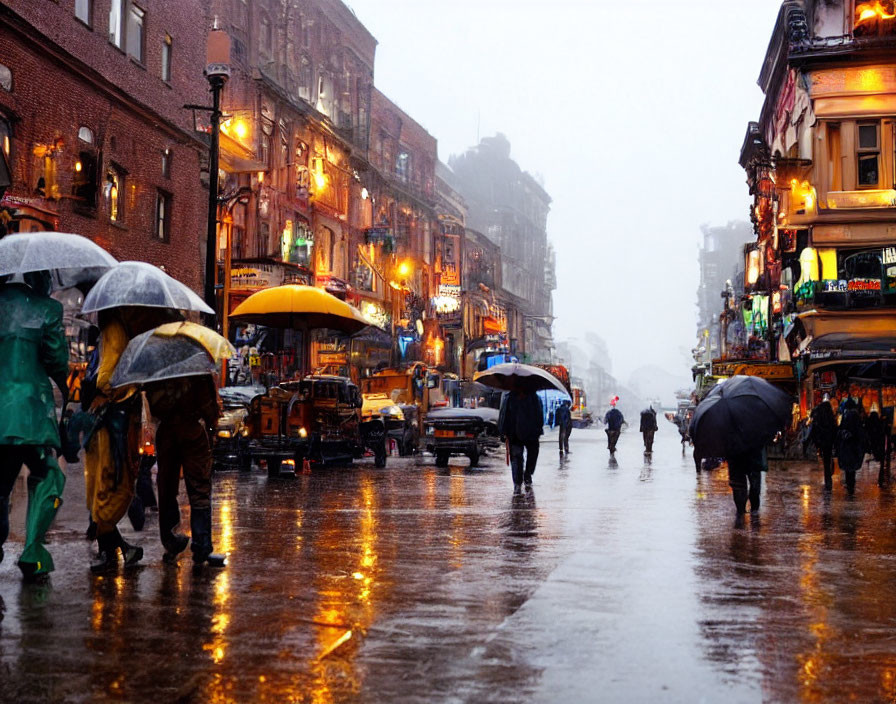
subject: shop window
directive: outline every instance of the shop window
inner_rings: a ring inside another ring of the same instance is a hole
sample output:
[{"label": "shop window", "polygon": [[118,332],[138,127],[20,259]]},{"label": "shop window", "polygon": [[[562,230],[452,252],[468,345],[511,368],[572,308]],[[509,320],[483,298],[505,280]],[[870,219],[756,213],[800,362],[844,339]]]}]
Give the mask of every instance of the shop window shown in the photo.
[{"label": "shop window", "polygon": [[170,241],[171,219],[171,207],[172,197],[170,193],[162,190],[158,190],[156,200],[154,233],[157,239],[166,243]]},{"label": "shop window", "polygon": [[111,0],[109,14],[109,41],[118,48],[122,48],[123,42],[123,4],[124,0]]},{"label": "shop window", "polygon": [[75,17],[90,27],[92,24],[92,0],[75,0]]},{"label": "shop window", "polygon": [[72,182],[72,194],[79,207],[91,211],[95,210],[98,189],[97,178],[97,159],[95,153],[88,151],[81,151],[75,164]]},{"label": "shop window", "polygon": [[875,188],[879,186],[880,162],[880,154],[879,123],[860,123],[857,128],[857,181],[860,188]]},{"label": "shop window", "polygon": [[170,35],[166,34],[163,40],[161,56],[161,76],[162,80],[169,82],[171,78],[172,40]]},{"label": "shop window", "polygon": [[119,223],[123,221],[124,213],[124,183],[125,177],[123,171],[115,167],[111,167],[106,171],[103,189],[104,198],[108,216],[111,222]]},{"label": "shop window", "polygon": [[132,4],[129,9],[126,34],[127,46],[127,53],[141,63],[144,63],[144,27],[145,11],[137,6]]}]

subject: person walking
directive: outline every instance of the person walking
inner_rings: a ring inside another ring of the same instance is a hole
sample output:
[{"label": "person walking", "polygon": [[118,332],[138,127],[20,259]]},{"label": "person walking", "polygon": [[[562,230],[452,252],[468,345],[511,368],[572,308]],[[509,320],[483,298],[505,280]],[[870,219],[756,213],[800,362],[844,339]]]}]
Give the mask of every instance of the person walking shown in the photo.
[{"label": "person walking", "polygon": [[156,434],[157,478],[160,538],[165,551],[163,559],[171,563],[190,543],[190,538],[174,531],[180,522],[180,512],[177,499],[181,472],[186,486],[190,508],[191,546],[194,567],[200,567],[204,564],[214,567],[225,567],[226,557],[213,552],[212,533],[211,477],[212,459],[211,437],[221,410],[212,375],[204,375],[172,379],[148,385],[146,389],[151,413],[159,422]]},{"label": "person walking", "polygon": [[865,431],[868,443],[868,447],[875,461],[879,463],[883,463],[886,439],[884,425],[878,412],[873,410],[869,414],[865,421]]},{"label": "person walking", "polygon": [[[49,526],[58,509],[65,478],[54,454],[61,446],[54,399],[50,379],[57,385],[65,401],[67,397],[68,349],[63,327],[63,305],[49,297],[50,276],[46,271],[23,275],[23,283],[4,283],[0,288],[0,356],[4,361],[4,370],[0,377],[0,563],[4,557],[3,546],[9,535],[10,495],[23,464],[29,467],[27,525],[33,529],[26,536],[26,547],[17,564],[26,580],[41,580],[54,569],[53,562],[43,543],[43,531]],[[55,488],[47,494],[52,484]]]},{"label": "person walking", "polygon": [[609,411],[605,414],[604,421],[606,427],[605,431],[608,438],[608,449],[611,455],[615,454],[617,442],[621,432],[622,427],[625,422],[623,415],[614,404]]},{"label": "person walking", "polygon": [[517,390],[505,394],[502,399],[498,423],[498,433],[505,437],[508,444],[514,489],[517,494],[520,490],[524,482],[527,487],[531,486],[539,452],[539,439],[543,432],[544,413],[541,401],[536,392]]},{"label": "person walking", "polygon": [[850,496],[854,495],[857,470],[861,468],[864,458],[866,446],[866,438],[860,412],[855,401],[849,399],[843,405],[843,412],[840,424],[836,437],[840,469],[844,472],[847,492]]},{"label": "person walking", "polygon": [[554,417],[559,431],[559,451],[562,456],[564,453],[569,454],[569,440],[572,428],[571,409],[569,400],[563,400],[556,409]]},{"label": "person walking", "polygon": [[738,454],[727,457],[729,478],[729,485],[732,489],[733,498],[738,516],[745,514],[747,501],[749,499],[751,513],[760,510],[761,472],[767,470],[766,452],[764,447],[757,447]]},{"label": "person walking", "polygon": [[832,488],[833,462],[833,449],[837,432],[836,419],[831,405],[829,396],[825,394],[822,401],[813,409],[810,416],[811,420],[809,435],[811,442],[817,447],[822,459],[824,472],[824,488],[829,492]]},{"label": "person walking", "polygon": [[640,431],[643,437],[645,453],[652,454],[652,450],[655,433],[658,429],[656,418],[656,412],[651,406],[641,412],[640,425]]}]

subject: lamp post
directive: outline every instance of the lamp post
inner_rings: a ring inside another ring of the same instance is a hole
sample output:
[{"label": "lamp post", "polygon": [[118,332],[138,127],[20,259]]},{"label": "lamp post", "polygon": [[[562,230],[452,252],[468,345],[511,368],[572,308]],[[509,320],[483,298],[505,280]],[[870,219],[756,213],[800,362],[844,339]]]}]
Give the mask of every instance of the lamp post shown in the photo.
[{"label": "lamp post", "polygon": [[217,310],[217,302],[215,281],[216,276],[217,222],[219,153],[219,131],[222,114],[221,109],[221,95],[224,86],[230,76],[230,39],[228,34],[217,26],[217,17],[215,23],[207,38],[207,63],[204,74],[209,83],[212,96],[212,107],[203,108],[210,112],[209,187],[204,295],[206,302],[213,310]]}]

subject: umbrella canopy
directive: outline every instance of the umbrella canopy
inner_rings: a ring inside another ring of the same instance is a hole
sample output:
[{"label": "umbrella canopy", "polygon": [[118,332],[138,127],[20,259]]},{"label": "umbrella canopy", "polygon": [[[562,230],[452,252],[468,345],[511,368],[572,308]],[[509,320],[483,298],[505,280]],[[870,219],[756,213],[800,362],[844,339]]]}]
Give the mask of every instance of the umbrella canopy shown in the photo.
[{"label": "umbrella canopy", "polygon": [[790,422],[792,415],[793,398],[760,377],[744,376],[735,376],[714,387],[698,405],[691,423],[689,433],[694,443],[696,452],[703,457],[729,457],[764,445]]},{"label": "umbrella canopy", "polygon": [[300,327],[315,328],[327,328],[351,334],[359,331],[368,326],[367,322],[356,308],[321,289],[309,286],[291,284],[265,289],[254,293],[245,300],[231,313],[230,318],[237,322],[253,323],[271,327],[292,328]]},{"label": "umbrella canopy", "polygon": [[490,387],[506,391],[522,390],[527,391],[537,391],[547,389],[557,390],[566,394],[566,390],[560,380],[548,372],[534,366],[518,363],[506,363],[496,365],[485,371],[476,373],[473,377],[475,381]]},{"label": "umbrella canopy", "polygon": [[224,360],[229,359],[236,355],[236,350],[224,337],[209,328],[199,324],[190,322],[175,322],[161,325],[154,329],[153,334],[157,336],[170,338],[180,336],[190,339],[200,344],[208,353],[216,364]]},{"label": "umbrella canopy", "polygon": [[117,260],[94,242],[79,235],[55,232],[33,232],[7,235],[0,240],[0,276],[20,274],[44,270],[52,271],[61,287],[73,286],[78,283],[96,280],[105,272],[117,265]]},{"label": "umbrella canopy", "polygon": [[145,262],[127,261],[119,264],[101,277],[87,295],[82,308],[82,313],[90,313],[122,306],[163,308],[210,313],[215,313],[201,298],[188,287],[170,276],[157,267]]},{"label": "umbrella canopy", "polygon": [[[113,388],[130,385],[137,385],[177,378],[207,374],[215,371],[216,363],[204,344],[186,335],[157,335],[157,328],[132,338],[118,362],[110,383]],[[175,323],[162,326],[166,328],[181,324]]]}]

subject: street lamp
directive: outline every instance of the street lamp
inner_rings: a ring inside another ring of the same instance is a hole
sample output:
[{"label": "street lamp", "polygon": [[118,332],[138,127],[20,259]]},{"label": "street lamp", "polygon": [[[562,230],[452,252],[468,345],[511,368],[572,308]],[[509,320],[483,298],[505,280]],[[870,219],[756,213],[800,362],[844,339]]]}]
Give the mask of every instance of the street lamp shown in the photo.
[{"label": "street lamp", "polygon": [[212,96],[212,107],[201,108],[210,112],[209,187],[204,296],[207,303],[213,310],[217,309],[215,285],[216,271],[218,186],[219,154],[219,132],[222,115],[221,108],[221,95],[224,86],[230,76],[230,39],[228,34],[217,26],[217,17],[207,39],[207,63],[204,74],[209,83]]}]

